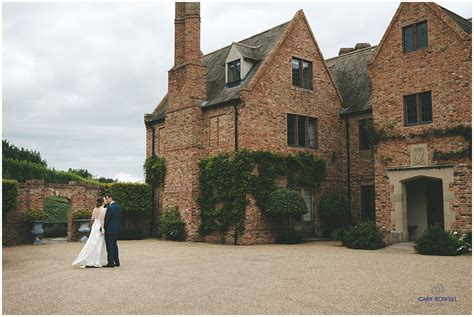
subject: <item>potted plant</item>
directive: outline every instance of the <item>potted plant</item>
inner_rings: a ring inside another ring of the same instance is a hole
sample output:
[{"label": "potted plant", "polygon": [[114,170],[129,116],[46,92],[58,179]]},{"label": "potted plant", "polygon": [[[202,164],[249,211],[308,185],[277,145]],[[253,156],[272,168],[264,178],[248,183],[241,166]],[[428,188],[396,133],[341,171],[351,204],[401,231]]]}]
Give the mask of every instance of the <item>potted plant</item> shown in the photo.
[{"label": "potted plant", "polygon": [[32,229],[31,231],[34,236],[33,244],[38,245],[43,244],[41,237],[44,232],[43,226],[44,222],[47,218],[47,213],[40,209],[30,209],[25,213],[24,217],[24,221],[28,223],[32,224]]},{"label": "potted plant", "polygon": [[79,227],[78,231],[83,235],[80,239],[81,242],[85,243],[88,239],[87,235],[90,231],[89,225],[92,214],[92,211],[88,209],[78,209],[73,212],[73,221],[77,223]]}]

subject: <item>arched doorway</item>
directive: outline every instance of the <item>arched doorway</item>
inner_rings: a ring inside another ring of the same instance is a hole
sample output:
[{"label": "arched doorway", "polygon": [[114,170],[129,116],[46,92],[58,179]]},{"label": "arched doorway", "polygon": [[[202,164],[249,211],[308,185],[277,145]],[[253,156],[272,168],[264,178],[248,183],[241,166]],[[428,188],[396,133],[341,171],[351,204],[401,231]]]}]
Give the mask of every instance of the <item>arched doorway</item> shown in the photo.
[{"label": "arched doorway", "polygon": [[44,224],[44,233],[43,237],[48,238],[67,238],[68,224],[68,214],[70,206],[70,202],[69,199],[61,196],[49,196],[44,199],[43,204],[43,210],[48,214],[48,218]]},{"label": "arched doorway", "polygon": [[415,240],[421,235],[428,226],[436,225],[445,228],[444,219],[443,194],[443,183],[442,179],[430,177],[420,176],[402,181],[405,188],[406,198],[407,225],[408,237],[409,240]]}]

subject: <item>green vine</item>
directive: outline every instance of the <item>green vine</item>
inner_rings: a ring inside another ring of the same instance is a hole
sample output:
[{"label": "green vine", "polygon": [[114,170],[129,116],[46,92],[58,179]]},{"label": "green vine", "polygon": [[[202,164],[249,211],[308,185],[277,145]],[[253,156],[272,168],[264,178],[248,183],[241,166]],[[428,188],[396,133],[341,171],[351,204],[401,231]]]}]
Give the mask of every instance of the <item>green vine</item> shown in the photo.
[{"label": "green vine", "polygon": [[365,126],[372,144],[376,145],[381,142],[386,141],[398,140],[417,139],[426,140],[435,137],[440,137],[461,136],[469,143],[467,148],[458,151],[444,152],[435,150],[433,154],[433,159],[440,161],[445,161],[466,158],[471,158],[472,140],[472,126],[460,125],[448,128],[432,128],[420,133],[411,133],[405,136],[388,131],[393,127],[376,128],[371,121],[367,121]]},{"label": "green vine", "polygon": [[165,172],[166,170],[165,165],[165,161],[164,157],[159,157],[152,155],[146,159],[144,164],[145,178],[146,183],[153,187],[161,187],[164,182]]},{"label": "green vine", "polygon": [[301,153],[294,155],[285,155],[262,151],[254,151],[240,150],[231,155],[222,154],[204,159],[200,163],[200,193],[198,200],[201,211],[201,233],[205,234],[217,230],[222,233],[229,225],[233,225],[235,238],[244,231],[245,209],[247,205],[246,195],[251,194],[255,197],[257,206],[264,211],[270,195],[277,187],[277,179],[284,176],[287,180],[289,188],[293,188],[297,186],[308,187],[319,187],[325,174],[325,161],[311,154]]}]

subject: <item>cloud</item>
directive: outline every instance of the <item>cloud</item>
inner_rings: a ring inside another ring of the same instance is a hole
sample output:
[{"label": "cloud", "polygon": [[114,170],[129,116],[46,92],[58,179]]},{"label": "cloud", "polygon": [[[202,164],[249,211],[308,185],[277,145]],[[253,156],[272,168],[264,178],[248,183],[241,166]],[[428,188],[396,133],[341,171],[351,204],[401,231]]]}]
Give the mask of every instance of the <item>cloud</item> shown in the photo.
[{"label": "cloud", "polygon": [[[50,166],[58,169],[85,168],[95,175],[130,180],[144,179],[142,167],[145,156],[145,130],[142,114],[151,112],[167,91],[167,73],[173,63],[174,3],[3,3],[2,90],[3,136],[18,146],[40,151]],[[380,40],[398,5],[394,3],[226,3],[204,2],[201,6],[202,27],[201,46],[204,53],[213,51],[287,21],[291,19],[298,9],[303,8],[325,58],[336,56],[340,47],[352,46],[357,42],[368,42],[375,44]],[[466,17],[471,16],[471,3],[442,3],[449,9]]]}]

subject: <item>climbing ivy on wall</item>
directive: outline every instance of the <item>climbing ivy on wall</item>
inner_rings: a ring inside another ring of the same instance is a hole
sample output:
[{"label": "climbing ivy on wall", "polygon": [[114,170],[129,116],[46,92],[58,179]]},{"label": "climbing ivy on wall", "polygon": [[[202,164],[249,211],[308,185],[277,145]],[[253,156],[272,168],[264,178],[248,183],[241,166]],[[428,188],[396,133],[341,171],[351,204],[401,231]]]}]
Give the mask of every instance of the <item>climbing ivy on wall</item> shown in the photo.
[{"label": "climbing ivy on wall", "polygon": [[161,187],[164,182],[165,172],[166,170],[165,165],[165,161],[164,157],[159,157],[152,155],[146,159],[144,164],[145,180],[146,183],[153,187]]},{"label": "climbing ivy on wall", "polygon": [[286,177],[289,189],[297,186],[310,187],[319,187],[325,174],[325,161],[311,154],[305,153],[300,153],[296,155],[288,155],[276,154],[265,151],[256,151],[240,150],[231,155],[221,154],[204,159],[200,163],[200,194],[198,200],[201,211],[201,233],[205,234],[218,230],[222,232],[230,225],[234,225],[235,235],[241,234],[244,229],[245,209],[247,205],[246,195],[250,193],[255,197],[257,206],[264,211],[270,195],[277,187],[277,177]]},{"label": "climbing ivy on wall", "polygon": [[421,133],[411,133],[406,136],[400,134],[389,132],[394,127],[376,128],[372,122],[367,122],[365,127],[368,132],[369,138],[374,145],[384,141],[414,139],[418,138],[423,140],[435,137],[440,137],[461,136],[468,142],[468,146],[464,149],[457,151],[446,152],[434,150],[433,157],[435,160],[442,161],[465,158],[471,158],[472,140],[472,127],[464,125],[459,125],[448,128],[435,128],[429,129]]}]

